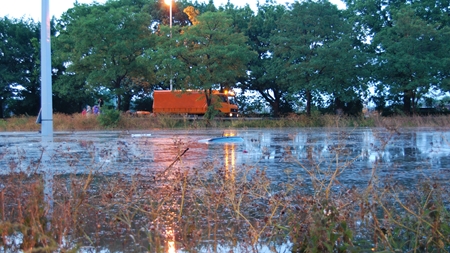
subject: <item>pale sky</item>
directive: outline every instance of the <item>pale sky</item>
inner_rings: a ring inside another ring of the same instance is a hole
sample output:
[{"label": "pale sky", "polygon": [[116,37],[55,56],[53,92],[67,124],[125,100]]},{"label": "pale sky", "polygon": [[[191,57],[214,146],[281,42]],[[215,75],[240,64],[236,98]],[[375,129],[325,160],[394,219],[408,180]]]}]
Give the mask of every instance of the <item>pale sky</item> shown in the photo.
[{"label": "pale sky", "polygon": [[[0,0],[0,18],[7,16],[11,18],[31,18],[35,21],[41,21],[41,8],[42,0]],[[49,2],[50,16],[60,17],[62,13],[66,11],[72,7],[75,0],[48,0]],[[255,9],[257,0],[244,1],[240,0],[230,0],[230,2],[237,6],[242,6],[248,3],[251,7]],[[340,9],[345,8],[345,5],[339,0],[330,0],[331,3],[337,4]],[[214,0],[215,6],[220,6],[226,4],[228,0]],[[292,3],[296,0],[276,0],[281,4]],[[79,3],[90,3],[94,2],[94,0],[78,0]],[[106,2],[106,0],[97,0],[96,2],[102,3]],[[208,0],[197,0],[200,2],[208,2]],[[260,3],[264,3],[266,0],[260,0]]]}]

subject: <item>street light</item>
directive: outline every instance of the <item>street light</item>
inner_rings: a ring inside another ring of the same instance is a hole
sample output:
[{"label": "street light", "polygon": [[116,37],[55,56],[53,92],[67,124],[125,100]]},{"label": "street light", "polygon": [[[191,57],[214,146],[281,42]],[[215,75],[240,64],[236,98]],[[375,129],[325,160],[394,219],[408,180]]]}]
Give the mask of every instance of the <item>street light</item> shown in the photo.
[{"label": "street light", "polygon": [[41,34],[41,111],[39,112],[41,127],[41,131],[42,137],[52,139],[53,137],[53,118],[52,89],[52,79],[51,75],[52,71],[51,64],[51,48],[50,23],[49,0],[42,0],[41,6],[42,8],[41,31],[40,36]]},{"label": "street light", "polygon": [[[172,38],[172,0],[165,0],[165,2],[168,6],[169,4],[170,10],[170,16],[169,14],[170,22],[170,38]],[[173,88],[172,81],[172,70],[169,71],[171,71],[170,76],[170,90],[174,89]]]}]

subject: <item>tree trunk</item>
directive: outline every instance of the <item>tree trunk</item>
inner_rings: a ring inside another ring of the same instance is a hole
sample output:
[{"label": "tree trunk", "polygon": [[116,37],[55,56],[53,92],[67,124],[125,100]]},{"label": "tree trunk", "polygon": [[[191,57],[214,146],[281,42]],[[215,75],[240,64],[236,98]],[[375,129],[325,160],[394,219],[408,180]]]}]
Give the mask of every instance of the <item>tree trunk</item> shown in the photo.
[{"label": "tree trunk", "polygon": [[277,90],[278,91],[274,91],[275,104],[274,109],[275,110],[277,111],[274,114],[275,117],[279,117],[280,116],[280,112],[282,103],[282,93]]},{"label": "tree trunk", "polygon": [[404,102],[403,110],[405,114],[411,116],[411,90],[404,90],[403,102]]},{"label": "tree trunk", "polygon": [[335,113],[338,115],[342,115],[343,113],[343,107],[342,102],[337,96],[335,99]]},{"label": "tree trunk", "polygon": [[280,104],[278,99],[277,99],[272,102],[274,103],[271,103],[272,108],[273,112],[273,116],[275,117],[279,117],[280,113]]},{"label": "tree trunk", "polygon": [[307,116],[311,116],[311,107],[312,97],[311,92],[312,91],[308,90],[306,92],[306,110]]},{"label": "tree trunk", "polygon": [[4,118],[3,103],[4,100],[2,99],[0,99],[0,119]]},{"label": "tree trunk", "polygon": [[117,95],[117,103],[116,110],[120,110],[121,106],[121,99],[122,101],[121,95]]},{"label": "tree trunk", "polygon": [[211,88],[209,89],[205,89],[204,92],[207,104],[207,108],[208,107],[212,104],[212,90]]},{"label": "tree trunk", "polygon": [[130,110],[132,95],[131,96],[128,92],[127,94],[124,94],[123,97],[122,104],[122,108],[121,106],[122,111],[126,111]]}]

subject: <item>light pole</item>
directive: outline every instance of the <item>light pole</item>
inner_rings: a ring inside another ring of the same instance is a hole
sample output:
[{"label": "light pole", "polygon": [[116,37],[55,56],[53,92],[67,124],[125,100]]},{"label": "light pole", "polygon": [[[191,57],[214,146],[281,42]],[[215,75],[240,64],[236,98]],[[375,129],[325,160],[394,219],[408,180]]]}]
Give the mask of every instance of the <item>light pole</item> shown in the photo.
[{"label": "light pole", "polygon": [[41,133],[43,137],[48,138],[53,138],[53,126],[52,103],[52,98],[51,59],[50,27],[49,0],[42,0],[42,5],[41,36],[41,110],[40,114],[41,118]]},{"label": "light pole", "polygon": [[[165,0],[165,2],[168,6],[169,4],[170,9],[170,13],[169,17],[170,21],[170,39],[172,39],[172,1],[174,0]],[[172,69],[170,69],[170,90],[174,89],[173,88],[172,81]]]}]

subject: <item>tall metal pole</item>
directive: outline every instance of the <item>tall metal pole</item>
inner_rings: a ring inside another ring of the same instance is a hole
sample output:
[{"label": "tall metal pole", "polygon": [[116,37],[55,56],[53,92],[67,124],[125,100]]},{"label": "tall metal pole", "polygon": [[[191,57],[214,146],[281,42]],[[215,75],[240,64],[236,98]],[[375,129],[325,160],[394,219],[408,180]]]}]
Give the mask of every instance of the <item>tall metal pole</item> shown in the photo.
[{"label": "tall metal pole", "polygon": [[50,166],[43,170],[44,176],[44,200],[47,204],[47,231],[49,231],[52,225],[52,218],[54,201],[53,194],[53,171],[49,164],[51,164],[51,159],[53,151],[53,125],[52,102],[51,58],[50,31],[51,31],[50,26],[49,0],[42,0],[41,8],[42,6],[41,27],[41,113],[41,131],[42,145],[46,147],[42,157],[43,164]]},{"label": "tall metal pole", "polygon": [[[165,0],[165,2],[168,6],[169,4],[170,13],[169,17],[170,21],[170,40],[172,40],[172,1],[174,0]],[[172,81],[172,69],[170,69],[170,90],[174,89],[173,88]],[[172,67],[171,65],[170,68]]]},{"label": "tall metal pole", "polygon": [[[172,41],[172,0],[170,0],[170,16],[169,14],[170,22],[170,38]],[[170,76],[170,90],[174,89],[173,88],[172,79],[172,67],[171,65]]]},{"label": "tall metal pole", "polygon": [[49,4],[49,0],[42,0],[41,32],[41,135],[44,137],[53,137],[53,126],[52,103],[52,91],[51,68],[51,57],[50,34],[50,21]]}]

